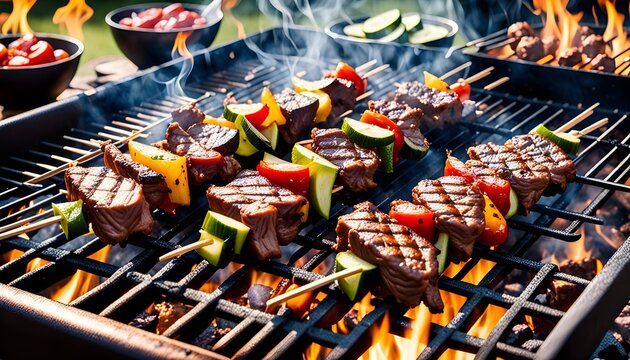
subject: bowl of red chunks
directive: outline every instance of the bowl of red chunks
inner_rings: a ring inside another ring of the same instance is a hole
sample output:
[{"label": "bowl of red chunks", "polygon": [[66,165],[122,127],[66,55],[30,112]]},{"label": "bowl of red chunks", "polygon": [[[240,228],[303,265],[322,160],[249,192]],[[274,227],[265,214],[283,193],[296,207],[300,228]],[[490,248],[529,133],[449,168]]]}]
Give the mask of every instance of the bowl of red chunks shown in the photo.
[{"label": "bowl of red chunks", "polygon": [[81,54],[83,53],[84,47],[80,41],[71,37],[62,35],[38,33],[39,34],[24,34],[0,35],[0,105],[10,108],[27,109],[52,101],[67,88],[77,70]]},{"label": "bowl of red chunks", "polygon": [[146,68],[172,60],[173,56],[172,52],[174,43],[178,33],[183,32],[191,32],[185,43],[190,51],[202,49],[210,45],[216,36],[223,16],[220,0],[214,0],[208,5],[173,3],[155,3],[132,5],[119,8],[110,12],[105,19],[111,30],[116,43],[125,56],[140,68]]}]

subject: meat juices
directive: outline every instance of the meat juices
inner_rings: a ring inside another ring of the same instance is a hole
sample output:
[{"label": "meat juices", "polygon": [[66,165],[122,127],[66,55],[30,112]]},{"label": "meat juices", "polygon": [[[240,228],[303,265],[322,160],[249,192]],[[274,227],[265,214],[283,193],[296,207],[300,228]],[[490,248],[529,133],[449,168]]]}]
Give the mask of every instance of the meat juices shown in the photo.
[{"label": "meat juices", "polygon": [[104,167],[92,167],[88,168],[76,166],[68,169],[65,174],[65,180],[67,191],[67,199],[71,201],[82,200],[84,204],[83,208],[87,218],[91,222],[94,233],[105,243],[116,244],[125,242],[131,234],[138,233],[148,234],[152,232],[153,219],[150,214],[149,205],[144,197],[141,185],[130,179],[123,177]]},{"label": "meat juices", "polygon": [[337,250],[341,251],[348,248],[358,256],[378,267],[379,281],[377,289],[385,295],[391,295],[399,302],[413,308],[423,301],[433,314],[442,312],[444,306],[437,288],[438,272],[438,265],[436,257],[439,252],[431,243],[395,220],[388,215],[380,211],[372,204],[367,201],[354,206],[354,212],[339,217],[336,229],[337,237]]},{"label": "meat juices", "polygon": [[320,129],[314,128],[311,133],[313,141],[312,150],[339,167],[339,175],[342,182],[354,192],[358,192],[370,190],[378,186],[373,180],[374,173],[378,167],[380,160],[374,151],[362,148],[351,142],[344,132],[338,128],[324,129]]}]

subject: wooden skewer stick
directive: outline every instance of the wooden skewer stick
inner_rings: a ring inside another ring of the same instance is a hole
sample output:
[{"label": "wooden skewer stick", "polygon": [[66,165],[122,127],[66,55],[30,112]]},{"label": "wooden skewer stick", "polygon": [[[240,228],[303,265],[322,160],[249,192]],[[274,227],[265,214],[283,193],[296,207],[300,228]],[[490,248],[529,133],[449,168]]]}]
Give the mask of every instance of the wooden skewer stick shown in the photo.
[{"label": "wooden skewer stick", "polygon": [[549,54],[536,61],[537,64],[545,64],[553,60],[554,56],[555,55]]},{"label": "wooden skewer stick", "polygon": [[357,97],[356,101],[360,101],[374,94],[374,90],[371,90],[364,93]]},{"label": "wooden skewer stick", "polygon": [[213,244],[215,236],[210,235],[211,237],[210,239],[201,241],[194,242],[185,246],[178,248],[159,257],[159,262],[163,261],[180,256],[184,254],[203,247]]},{"label": "wooden skewer stick", "polygon": [[358,266],[350,268],[329,275],[320,279],[273,298],[266,302],[267,307],[271,307],[285,302],[291,299],[325,286],[330,284],[337,280],[345,278],[362,272],[362,267]]},{"label": "wooden skewer stick", "polygon": [[360,77],[363,79],[367,79],[383,71],[388,68],[389,68],[389,64],[384,64],[380,66],[367,72]]},{"label": "wooden skewer stick", "polygon": [[572,128],[582,121],[587,118],[594,113],[594,109],[600,105],[600,103],[595,103],[572,119],[554,131],[555,133],[565,132],[570,129]]},{"label": "wooden skewer stick", "polygon": [[592,124],[581,130],[574,130],[570,131],[570,134],[575,136],[579,138],[588,134],[607,124],[608,122],[608,118],[604,118]]},{"label": "wooden skewer stick", "polygon": [[491,73],[494,69],[493,65],[490,67],[485,69],[476,74],[469,77],[463,80],[465,83],[470,84],[475,82],[491,74]]},{"label": "wooden skewer stick", "polygon": [[24,226],[16,228],[0,234],[0,240],[2,240],[23,234],[32,231],[42,228],[55,223],[59,222],[62,218],[61,216],[54,216],[49,218]]},{"label": "wooden skewer stick", "polygon": [[314,141],[311,139],[304,139],[306,140],[299,141],[294,144],[305,145],[310,144]]},{"label": "wooden skewer stick", "polygon": [[355,70],[357,72],[363,72],[363,71],[368,69],[375,65],[377,62],[376,58],[371,60],[363,64],[356,67]]},{"label": "wooden skewer stick", "polygon": [[439,77],[439,79],[444,80],[456,74],[472,65],[472,63],[473,62],[469,61],[445,73]]},{"label": "wooden skewer stick", "polygon": [[503,77],[499,79],[485,86],[484,85],[484,90],[488,91],[492,90],[497,87],[509,81],[511,79],[508,77]]},{"label": "wooden skewer stick", "polygon": [[342,190],[343,190],[344,186],[343,185],[339,185],[339,186],[334,187],[331,192],[332,193],[336,193]]},{"label": "wooden skewer stick", "polygon": [[12,229],[17,228],[24,225],[25,224],[30,223],[36,220],[37,219],[44,217],[52,213],[52,209],[49,209],[45,211],[26,218],[21,219],[10,224],[0,227],[0,234]]}]

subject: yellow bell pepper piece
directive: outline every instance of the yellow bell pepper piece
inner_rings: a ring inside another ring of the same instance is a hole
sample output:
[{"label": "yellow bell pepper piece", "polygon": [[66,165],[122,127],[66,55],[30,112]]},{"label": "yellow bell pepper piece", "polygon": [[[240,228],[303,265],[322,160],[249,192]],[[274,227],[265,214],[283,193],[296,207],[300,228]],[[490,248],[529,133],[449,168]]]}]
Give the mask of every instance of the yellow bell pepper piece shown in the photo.
[{"label": "yellow bell pepper piece", "polygon": [[206,116],[202,123],[208,124],[222,126],[234,129],[236,129],[236,125],[232,122],[228,120],[224,119],[215,118],[207,116]]},{"label": "yellow bell pepper piece", "polygon": [[452,91],[447,83],[442,80],[438,77],[426,71],[424,71],[424,83],[427,87],[435,89],[441,91],[451,92]]},{"label": "yellow bell pepper piece", "polygon": [[286,119],[283,115],[272,93],[266,86],[262,91],[261,96],[261,103],[266,104],[269,108],[269,113],[267,117],[260,127],[265,128],[273,122],[275,122],[279,125],[283,125],[286,123]]},{"label": "yellow bell pepper piece", "polygon": [[315,119],[315,123],[325,122],[329,116],[332,110],[332,103],[330,97],[325,92],[318,90],[313,91],[302,91],[301,94],[303,95],[317,98],[319,101],[319,106],[316,115]]},{"label": "yellow bell pepper piece", "polygon": [[152,146],[139,143],[131,140],[128,144],[130,154],[133,160],[150,168],[165,177],[165,180],[170,191],[169,195],[171,202],[182,205],[190,205],[190,194],[187,176],[187,165],[185,157],[178,156],[167,151]]}]

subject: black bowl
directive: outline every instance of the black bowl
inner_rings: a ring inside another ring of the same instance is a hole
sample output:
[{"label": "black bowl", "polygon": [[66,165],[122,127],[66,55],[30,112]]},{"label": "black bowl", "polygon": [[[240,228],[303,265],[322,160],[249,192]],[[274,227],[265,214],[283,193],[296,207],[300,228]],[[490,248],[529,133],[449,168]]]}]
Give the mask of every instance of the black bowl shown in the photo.
[{"label": "black bowl", "polygon": [[[70,55],[67,59],[39,65],[12,68],[0,67],[0,105],[14,109],[29,109],[52,101],[67,88],[77,70],[84,47],[83,43],[78,40],[68,36],[54,34],[36,33],[38,39],[48,41],[54,49],[63,49]],[[0,42],[6,46],[11,42],[19,38],[21,34],[12,34],[10,35],[0,35]]]},{"label": "black bowl", "polygon": [[[418,45],[407,43],[402,43],[405,45],[415,46],[420,48],[427,47],[446,48],[451,47],[455,36],[459,29],[457,23],[449,19],[441,17],[429,15],[422,15],[422,22],[428,24],[442,27],[448,30],[448,34],[444,37],[433,41]],[[352,23],[363,22],[369,18],[368,16],[360,18],[352,19],[351,22],[344,20],[333,22],[328,25],[325,30],[326,34],[338,40],[359,43],[379,43],[379,41],[375,39],[366,39],[347,36],[343,31],[344,27]]]},{"label": "black bowl", "polygon": [[152,3],[132,5],[116,9],[106,15],[105,21],[109,25],[116,43],[125,56],[142,69],[161,64],[173,59],[171,53],[177,33],[185,31],[193,31],[186,43],[190,51],[208,47],[216,37],[223,15],[220,5],[221,0],[215,0],[208,6],[214,6],[213,10],[204,15],[207,5],[189,4],[182,4],[186,10],[195,11],[206,18],[206,24],[189,28],[170,30],[158,30],[133,28],[119,24],[120,20],[126,17],[131,17],[131,13],[138,13],[149,8],[159,7],[164,8],[172,3]]}]

